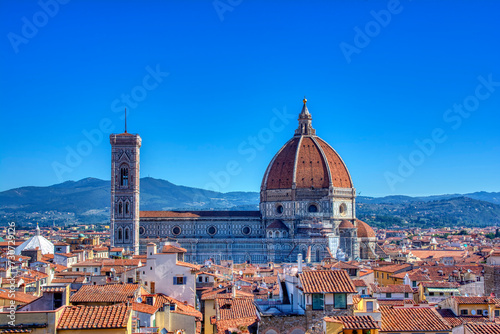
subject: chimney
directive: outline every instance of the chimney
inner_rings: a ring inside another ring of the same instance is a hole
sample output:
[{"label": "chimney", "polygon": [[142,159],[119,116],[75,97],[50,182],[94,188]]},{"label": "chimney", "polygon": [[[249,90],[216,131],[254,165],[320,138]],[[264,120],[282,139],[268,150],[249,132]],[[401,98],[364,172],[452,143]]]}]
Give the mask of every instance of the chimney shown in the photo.
[{"label": "chimney", "polygon": [[157,253],[157,248],[156,244],[152,242],[147,244],[147,256],[149,256],[153,255]]},{"label": "chimney", "polygon": [[236,299],[236,287],[234,284],[232,287],[232,298],[235,299]]},{"label": "chimney", "polygon": [[298,262],[298,269],[297,273],[302,273],[302,253],[299,253],[298,256],[297,260]]}]

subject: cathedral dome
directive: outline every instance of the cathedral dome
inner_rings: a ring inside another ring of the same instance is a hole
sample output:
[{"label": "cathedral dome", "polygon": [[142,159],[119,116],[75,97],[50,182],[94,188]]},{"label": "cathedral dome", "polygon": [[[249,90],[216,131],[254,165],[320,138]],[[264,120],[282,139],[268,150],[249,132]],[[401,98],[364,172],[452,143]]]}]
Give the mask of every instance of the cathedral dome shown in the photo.
[{"label": "cathedral dome", "polygon": [[346,220],[342,220],[339,226],[339,229],[349,229],[354,228],[354,226],[350,221]]},{"label": "cathedral dome", "polygon": [[302,111],[299,116],[299,127],[295,132],[294,137],[287,142],[278,152],[274,157],[268,167],[264,175],[262,182],[262,190],[305,188],[312,188],[317,189],[334,187],[345,188],[352,188],[353,186],[350,175],[346,166],[335,150],[327,143],[316,135],[316,131],[311,126],[312,117],[307,108],[305,98]]},{"label": "cathedral dome", "polygon": [[360,238],[374,238],[377,236],[376,235],[374,231],[369,225],[362,221],[358,219],[356,219],[357,227],[357,236]]},{"label": "cathedral dome", "polygon": [[36,249],[40,250],[42,254],[54,254],[54,247],[53,243],[48,240],[40,234],[40,229],[37,224],[36,232],[35,235],[28,239],[15,249],[15,255],[21,255],[21,252],[25,250],[36,250]]}]

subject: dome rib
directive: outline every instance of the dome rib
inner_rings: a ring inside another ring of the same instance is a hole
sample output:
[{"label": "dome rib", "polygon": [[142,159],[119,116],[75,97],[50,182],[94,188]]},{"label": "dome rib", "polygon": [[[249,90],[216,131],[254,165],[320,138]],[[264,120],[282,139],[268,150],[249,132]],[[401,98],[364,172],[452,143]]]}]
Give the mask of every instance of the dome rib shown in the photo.
[{"label": "dome rib", "polygon": [[299,153],[300,146],[302,143],[303,136],[300,136],[299,138],[298,147],[299,149],[296,150],[295,155],[294,161],[293,180],[293,188],[296,188],[297,186],[297,174],[296,176],[297,165],[299,157]]},{"label": "dome rib", "polygon": [[[328,164],[332,170],[331,176],[331,180],[334,187],[347,188],[352,188],[353,186],[351,177],[349,172],[344,162],[338,153],[326,142],[322,138],[316,137],[322,147],[324,151],[325,148],[329,149],[328,156],[325,152],[326,157],[327,155]],[[339,160],[339,165],[338,163],[334,160]],[[338,176],[338,179],[332,176]]]},{"label": "dome rib", "polygon": [[327,163],[324,161],[320,152],[321,149],[315,144],[311,137],[303,137],[300,147],[298,149],[299,157],[295,171],[297,180],[297,188],[329,188],[329,177]]},{"label": "dome rib", "polygon": [[325,165],[326,165],[328,174],[328,186],[332,186],[332,175],[330,165],[327,158],[325,153],[323,149],[316,139],[317,138],[312,137],[311,138],[318,148],[320,152]]},{"label": "dome rib", "polygon": [[284,146],[276,156],[272,163],[268,173],[266,177],[267,181],[263,186],[267,189],[287,189],[292,188],[294,169],[294,164],[292,159],[294,159],[298,144],[300,138],[294,138],[284,145]]},{"label": "dome rib", "polygon": [[280,149],[273,157],[273,158],[270,163],[266,169],[263,180],[262,179],[261,189],[265,191],[266,187],[267,184],[270,171],[271,170],[273,166],[275,161],[280,154],[290,142],[297,138],[292,138],[283,145]]}]

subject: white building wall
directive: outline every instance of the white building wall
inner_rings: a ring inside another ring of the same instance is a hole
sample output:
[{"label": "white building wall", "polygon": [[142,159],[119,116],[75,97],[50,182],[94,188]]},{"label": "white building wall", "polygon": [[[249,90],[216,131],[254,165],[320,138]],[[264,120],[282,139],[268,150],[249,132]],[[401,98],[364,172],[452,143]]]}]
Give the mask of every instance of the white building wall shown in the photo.
[{"label": "white building wall", "polygon": [[[183,266],[177,264],[177,253],[171,254],[156,253],[152,255],[148,255],[148,259],[145,267],[141,268],[141,275],[143,271],[142,279],[149,289],[151,289],[151,282],[154,282],[155,288],[155,293],[162,293],[178,300],[182,302],[187,301],[190,305],[195,306],[196,288],[196,274],[191,273],[191,268]],[[173,278],[177,276],[186,277],[186,284],[178,285],[174,285]]]}]

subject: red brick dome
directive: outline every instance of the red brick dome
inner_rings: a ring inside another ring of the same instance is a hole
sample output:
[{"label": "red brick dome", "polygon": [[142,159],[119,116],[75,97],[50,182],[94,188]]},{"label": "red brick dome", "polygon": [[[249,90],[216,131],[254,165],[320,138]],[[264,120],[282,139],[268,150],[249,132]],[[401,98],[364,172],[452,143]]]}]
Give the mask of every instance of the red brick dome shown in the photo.
[{"label": "red brick dome", "polygon": [[331,187],[352,188],[353,186],[350,175],[347,168],[342,160],[335,150],[327,143],[316,135],[311,123],[312,118],[305,104],[299,117],[299,128],[295,131],[295,136],[284,145],[273,158],[264,175],[262,183],[262,190],[279,189],[292,189],[294,183],[296,188],[327,188]]},{"label": "red brick dome", "polygon": [[376,235],[373,229],[366,223],[358,219],[356,219],[357,227],[357,236],[360,238],[374,238],[377,236]]},{"label": "red brick dome", "polygon": [[350,221],[346,220],[342,220],[339,226],[339,229],[349,229],[354,228],[354,226]]}]

